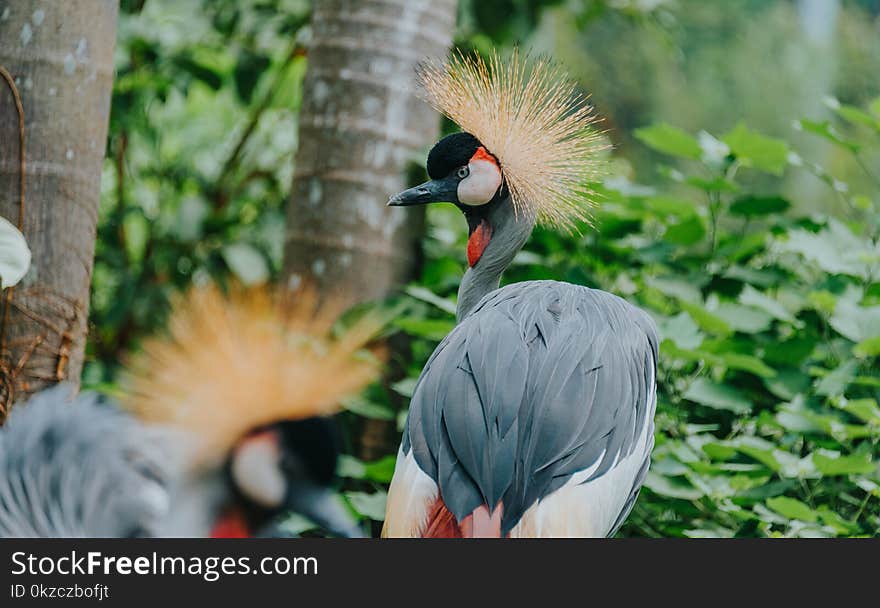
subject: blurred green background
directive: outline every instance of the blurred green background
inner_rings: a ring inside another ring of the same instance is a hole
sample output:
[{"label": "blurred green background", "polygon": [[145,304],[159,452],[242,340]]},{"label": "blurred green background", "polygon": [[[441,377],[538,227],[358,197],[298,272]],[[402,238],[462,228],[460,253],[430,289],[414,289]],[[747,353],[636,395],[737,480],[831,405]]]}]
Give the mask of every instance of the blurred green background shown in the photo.
[{"label": "blurred green background", "polygon": [[[456,44],[483,51],[517,45],[554,56],[589,91],[613,146],[612,175],[603,183],[595,227],[570,236],[539,229],[506,276],[507,281],[553,278],[610,290],[649,310],[663,334],[657,436],[652,473],[621,536],[852,536],[880,534],[880,374],[880,26],[880,0],[743,0],[729,3],[692,0],[461,0]],[[122,0],[109,144],[105,163],[85,385],[113,390],[120,359],[164,323],[169,296],[191,284],[231,276],[250,284],[274,280],[281,270],[285,204],[290,190],[310,9],[306,0]],[[350,402],[343,420],[348,453],[340,470],[350,505],[362,518],[380,526],[397,445],[390,439],[384,456],[363,461],[358,436],[364,419],[384,420],[399,430],[406,413],[393,405],[408,395],[428,354],[453,325],[453,299],[464,265],[466,230],[455,208],[430,208],[421,277],[399,297],[380,304],[396,311],[395,330],[410,337],[412,356],[401,363],[409,377]]]}]

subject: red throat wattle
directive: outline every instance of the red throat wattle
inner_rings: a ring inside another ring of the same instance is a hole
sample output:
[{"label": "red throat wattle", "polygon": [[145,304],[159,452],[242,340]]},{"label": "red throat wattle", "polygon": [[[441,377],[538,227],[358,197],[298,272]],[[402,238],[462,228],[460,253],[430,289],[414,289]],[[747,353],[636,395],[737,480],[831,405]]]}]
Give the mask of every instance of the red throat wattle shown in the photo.
[{"label": "red throat wattle", "polygon": [[491,240],[492,234],[492,228],[487,220],[482,219],[480,223],[471,234],[468,240],[467,249],[467,254],[469,266],[472,267],[477,263]]}]

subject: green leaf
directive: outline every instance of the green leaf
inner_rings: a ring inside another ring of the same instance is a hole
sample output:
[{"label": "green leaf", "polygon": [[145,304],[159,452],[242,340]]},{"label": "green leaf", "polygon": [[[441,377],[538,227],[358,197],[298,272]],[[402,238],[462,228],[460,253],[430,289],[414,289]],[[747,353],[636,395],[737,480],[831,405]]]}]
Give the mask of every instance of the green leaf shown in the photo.
[{"label": "green leaf", "polygon": [[768,390],[775,396],[784,400],[791,400],[808,389],[811,383],[810,377],[797,370],[792,369],[778,370],[775,377],[765,379],[764,383]]},{"label": "green leaf", "polygon": [[382,420],[393,420],[395,416],[393,410],[384,405],[373,402],[361,397],[352,397],[343,400],[342,404],[345,409],[366,418]]},{"label": "green leaf", "polygon": [[684,182],[707,192],[735,192],[740,188],[734,183],[721,177],[717,177],[712,179],[705,179],[697,177],[688,177]]},{"label": "green leaf", "polygon": [[260,54],[257,54],[247,49],[243,49],[240,54],[235,68],[234,75],[235,89],[240,99],[247,104],[251,102],[257,83],[262,75],[270,65],[270,59]]},{"label": "green leaf", "polygon": [[788,146],[784,141],[765,136],[748,128],[741,123],[725,136],[722,140],[728,145],[735,156],[746,166],[750,167],[777,175],[781,175],[788,162]]},{"label": "green leaf", "polygon": [[701,329],[711,334],[721,336],[726,336],[731,333],[731,329],[724,320],[708,311],[700,305],[685,301],[680,301],[680,306],[694,319]]},{"label": "green leaf", "polygon": [[411,398],[413,394],[419,378],[409,377],[396,382],[391,385],[392,390],[405,397]]},{"label": "green leaf", "polygon": [[708,407],[730,411],[740,414],[751,412],[752,404],[738,390],[728,385],[716,384],[705,378],[697,378],[690,386],[684,394],[684,398]]},{"label": "green leaf", "polygon": [[672,341],[680,348],[686,350],[693,350],[700,346],[703,340],[703,336],[700,332],[698,327],[691,317],[685,311],[667,320],[660,325],[661,335],[663,339],[667,339]]},{"label": "green leaf", "polygon": [[737,450],[763,464],[773,471],[781,471],[783,467],[782,463],[777,459],[776,455],[779,451],[774,449],[771,443],[757,437],[746,436],[740,438],[735,441],[730,442]]},{"label": "green leaf", "polygon": [[654,150],[677,157],[691,159],[700,159],[702,150],[696,138],[678,128],[665,123],[659,123],[648,127],[639,128],[635,130],[635,137]]},{"label": "green leaf", "polygon": [[844,456],[825,450],[821,450],[812,454],[813,461],[817,468],[822,474],[831,476],[855,474],[865,474],[873,472],[875,466],[867,455],[858,455]]},{"label": "green leaf", "polygon": [[130,260],[136,262],[140,262],[143,258],[150,232],[150,226],[148,221],[141,211],[135,211],[126,214],[123,221],[123,228],[125,236],[125,250]]},{"label": "green leaf", "polygon": [[390,483],[396,466],[396,456],[392,455],[388,455],[380,459],[365,464],[365,478],[378,483]]},{"label": "green leaf", "polygon": [[253,285],[265,283],[271,274],[265,256],[255,247],[247,243],[233,243],[223,247],[221,251],[222,256],[232,272],[245,285]]},{"label": "green leaf", "polygon": [[849,520],[845,519],[825,505],[822,505],[817,508],[817,512],[824,523],[832,527],[838,535],[849,536],[856,534],[859,530],[859,525]]},{"label": "green leaf", "polygon": [[718,442],[710,442],[703,445],[702,449],[711,459],[719,461],[724,461],[732,459],[737,453],[737,449]]},{"label": "green leaf", "polygon": [[797,482],[789,479],[783,479],[768,483],[758,487],[749,489],[738,494],[739,499],[755,500],[759,501],[764,500],[770,497],[777,496],[791,490]]},{"label": "green leaf", "polygon": [[724,363],[730,368],[749,372],[763,378],[771,378],[776,376],[776,371],[772,368],[756,357],[748,355],[732,352],[723,352],[718,355]]},{"label": "green leaf", "polygon": [[802,229],[796,229],[789,232],[787,240],[779,244],[780,250],[796,253],[819,268],[833,274],[845,274],[866,279],[870,274],[872,263],[880,259],[880,247],[857,236],[842,222],[831,220],[826,228],[817,233],[810,232]]},{"label": "green leaf", "polygon": [[853,350],[854,355],[861,358],[875,357],[880,356],[880,336],[874,336],[876,337],[867,338],[858,343]]},{"label": "green leaf", "polygon": [[780,197],[754,197],[750,196],[741,198],[733,202],[730,207],[730,212],[736,215],[752,217],[778,213],[782,213],[790,207],[790,203],[786,200]]},{"label": "green leaf", "polygon": [[662,496],[681,499],[692,500],[697,500],[703,496],[703,492],[680,478],[676,477],[668,477],[657,474],[650,470],[643,484],[650,489],[650,490]]},{"label": "green leaf", "polygon": [[442,340],[454,328],[455,324],[454,320],[415,319],[411,318],[403,318],[395,321],[395,326],[407,333],[411,335],[437,341]]},{"label": "green leaf", "polygon": [[858,361],[850,360],[844,363],[834,370],[823,377],[818,383],[815,390],[817,395],[828,396],[838,396],[842,395],[852,380],[858,368]]},{"label": "green leaf", "polygon": [[779,423],[781,427],[790,432],[801,434],[819,433],[823,431],[824,427],[815,420],[801,412],[784,409],[775,415],[775,419]]},{"label": "green leaf", "polygon": [[[829,320],[829,324],[841,335],[860,344],[880,336],[880,306],[863,307],[848,299],[840,298],[837,303],[834,313]],[[872,342],[868,342],[864,348],[870,348]]]},{"label": "green leaf", "polygon": [[739,302],[744,305],[751,306],[762,310],[770,315],[774,318],[791,324],[799,328],[803,326],[802,322],[798,320],[790,313],[778,302],[770,297],[756,290],[750,285],[745,285],[739,297]]},{"label": "green leaf", "polygon": [[836,114],[851,124],[867,126],[879,132],[880,132],[880,120],[871,114],[853,106],[842,104],[836,99],[832,98],[828,98],[824,100],[827,106],[833,110]]},{"label": "green leaf", "polygon": [[694,282],[681,279],[666,277],[654,277],[649,275],[645,277],[645,281],[649,286],[658,290],[667,296],[684,301],[702,301],[702,296],[699,287]]},{"label": "green leaf", "polygon": [[878,407],[877,401],[871,398],[858,399],[848,400],[844,399],[839,401],[837,405],[838,407],[866,423],[880,425],[880,407]]},{"label": "green leaf", "polygon": [[709,523],[705,528],[695,528],[686,530],[682,533],[689,538],[706,539],[729,538],[733,538],[736,531],[713,523]]},{"label": "green leaf", "polygon": [[759,333],[767,329],[772,321],[772,317],[763,311],[752,307],[745,306],[732,302],[722,302],[711,312],[723,321],[733,330],[745,333]]},{"label": "green leaf", "polygon": [[354,479],[364,479],[366,472],[366,467],[362,461],[347,454],[340,454],[337,461],[337,467],[336,474],[339,476]]},{"label": "green leaf", "polygon": [[357,513],[364,517],[377,521],[383,521],[385,516],[385,510],[387,499],[387,493],[383,491],[378,491],[371,494],[364,492],[346,492],[345,496]]},{"label": "green leaf", "polygon": [[831,293],[825,290],[820,290],[818,291],[811,291],[808,295],[808,301],[814,309],[827,315],[833,314],[838,299]]},{"label": "green leaf", "polygon": [[783,496],[767,499],[765,505],[775,512],[789,519],[811,522],[817,521],[818,517],[816,513],[807,505],[799,500]]},{"label": "green leaf", "polygon": [[726,241],[723,246],[719,248],[719,254],[726,256],[730,261],[737,262],[744,260],[765,249],[768,238],[766,233],[760,231],[756,231],[749,234],[734,239],[733,242]]},{"label": "green leaf", "polygon": [[25,275],[30,267],[31,253],[24,236],[14,225],[4,218],[0,216],[0,283],[3,289],[16,285]]},{"label": "green leaf", "polygon": [[705,237],[706,231],[701,218],[695,215],[678,223],[675,223],[668,226],[664,235],[664,240],[668,242],[684,246],[689,246],[699,242]]},{"label": "green leaf", "polygon": [[766,362],[780,366],[792,366],[800,364],[805,359],[813,352],[817,344],[817,337],[806,332],[802,332],[785,341],[773,340],[764,344],[764,352],[762,357]]},{"label": "green leaf", "polygon": [[222,77],[216,70],[197,61],[193,58],[187,55],[182,55],[175,58],[174,62],[177,67],[185,71],[198,80],[206,84],[207,86],[216,91],[222,86]]},{"label": "green leaf", "polygon": [[[722,276],[725,278],[733,279],[743,283],[766,287],[776,284],[779,280],[779,276],[777,272],[767,269],[759,269],[738,265],[732,265],[725,270]],[[762,241],[758,246],[758,250],[763,249],[765,243]]]},{"label": "green leaf", "polygon": [[283,521],[279,524],[279,528],[285,532],[294,536],[298,536],[304,533],[318,528],[319,526],[304,516],[294,512],[285,515]]},{"label": "green leaf", "polygon": [[848,150],[853,153],[858,153],[861,147],[858,143],[845,139],[828,121],[816,122],[803,119],[796,123],[802,130],[819,136],[835,144]]},{"label": "green leaf", "polygon": [[428,289],[417,285],[410,285],[404,290],[408,295],[412,297],[425,302],[431,304],[439,309],[452,315],[456,315],[456,304],[450,300],[438,296]]},{"label": "green leaf", "polygon": [[688,200],[668,197],[650,197],[645,200],[646,207],[658,215],[663,217],[671,215],[681,217],[688,217],[695,214],[695,206],[693,202]]}]

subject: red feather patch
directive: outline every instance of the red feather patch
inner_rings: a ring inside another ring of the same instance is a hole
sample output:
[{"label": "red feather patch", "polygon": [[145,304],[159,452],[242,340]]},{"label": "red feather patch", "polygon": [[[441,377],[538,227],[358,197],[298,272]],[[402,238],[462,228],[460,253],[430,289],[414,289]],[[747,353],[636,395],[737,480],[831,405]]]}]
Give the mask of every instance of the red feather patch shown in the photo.
[{"label": "red feather patch", "polygon": [[248,524],[241,510],[236,508],[230,508],[225,511],[215,524],[210,533],[210,538],[249,538],[251,534]]},{"label": "red feather patch", "polygon": [[479,260],[491,240],[492,234],[492,227],[484,218],[469,237],[467,247],[467,254],[469,266],[473,267]]},{"label": "red feather patch", "polygon": [[484,160],[489,161],[498,166],[498,162],[496,158],[492,154],[487,151],[485,147],[480,146],[471,158],[470,161],[480,160]]}]

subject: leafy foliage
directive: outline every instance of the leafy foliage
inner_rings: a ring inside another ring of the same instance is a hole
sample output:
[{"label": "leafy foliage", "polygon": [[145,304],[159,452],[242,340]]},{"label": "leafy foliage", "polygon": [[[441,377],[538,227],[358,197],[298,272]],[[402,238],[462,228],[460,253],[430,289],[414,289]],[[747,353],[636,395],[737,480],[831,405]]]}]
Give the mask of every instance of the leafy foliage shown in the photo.
[{"label": "leafy foliage", "polygon": [[280,266],[284,223],[283,207],[291,183],[295,120],[306,62],[296,34],[308,20],[311,4],[304,0],[175,2],[168,0],[124,3],[120,22],[108,154],[105,164],[90,316],[91,331],[85,384],[96,385],[112,381],[123,354],[136,347],[140,338],[163,324],[170,294],[209,277],[222,281],[231,274],[246,284],[262,282],[274,276]]}]

